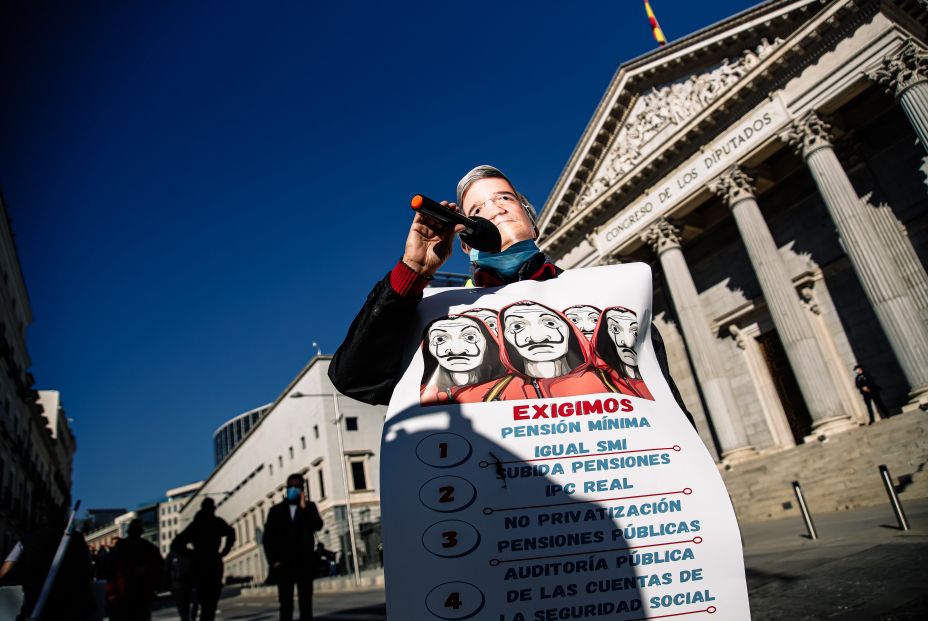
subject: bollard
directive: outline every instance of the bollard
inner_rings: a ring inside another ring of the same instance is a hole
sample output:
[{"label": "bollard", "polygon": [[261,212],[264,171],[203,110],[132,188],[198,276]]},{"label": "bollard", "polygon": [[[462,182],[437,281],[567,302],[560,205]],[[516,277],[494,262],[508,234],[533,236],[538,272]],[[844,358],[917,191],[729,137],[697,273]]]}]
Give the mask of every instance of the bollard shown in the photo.
[{"label": "bollard", "polygon": [[804,498],[799,481],[793,481],[792,484],[809,536],[811,540],[816,540],[818,536]]},{"label": "bollard", "polygon": [[905,531],[909,530],[909,526],[903,508],[892,483],[891,476],[886,465],[881,465],[878,467],[897,521],[901,530]]}]

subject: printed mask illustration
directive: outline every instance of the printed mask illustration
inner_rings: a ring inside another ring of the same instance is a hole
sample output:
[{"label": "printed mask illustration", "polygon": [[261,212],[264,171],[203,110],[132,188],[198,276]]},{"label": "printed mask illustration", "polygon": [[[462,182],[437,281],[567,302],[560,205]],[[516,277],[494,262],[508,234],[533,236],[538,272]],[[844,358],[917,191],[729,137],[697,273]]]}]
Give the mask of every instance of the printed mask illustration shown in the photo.
[{"label": "printed mask illustration", "polygon": [[494,335],[498,335],[498,323],[497,312],[486,308],[475,308],[464,311],[460,314],[464,315],[476,317],[485,323],[490,329]]},{"label": "printed mask illustration", "polygon": [[431,354],[435,356],[440,366],[453,376],[458,376],[459,381],[454,382],[459,385],[469,383],[470,377],[469,373],[479,367],[485,356],[487,344],[487,340],[475,322],[463,317],[457,317],[438,321],[433,324],[429,331],[428,338],[428,347]]},{"label": "printed mask illustration", "polygon": [[577,326],[588,340],[591,340],[597,324],[600,318],[601,312],[598,308],[588,305],[574,305],[564,310],[564,313],[573,324]]},{"label": "printed mask illustration", "polygon": [[501,331],[509,352],[511,363],[527,376],[538,378],[551,378],[567,374],[584,361],[582,353],[577,346],[571,348],[570,338],[573,334],[567,320],[555,311],[534,302],[526,301],[508,306],[501,313]]},{"label": "printed mask illustration", "polygon": [[597,366],[607,374],[609,382],[617,391],[653,400],[652,396],[644,382],[638,367],[637,343],[639,326],[637,312],[624,307],[617,306],[604,309],[592,339],[595,351],[598,358]]},{"label": "printed mask illustration", "polygon": [[486,325],[477,318],[461,315],[452,315],[435,320],[425,328],[422,346],[424,369],[421,392],[421,401],[423,405],[446,402],[480,400],[471,395],[480,385],[503,374],[502,366],[499,360],[499,350],[494,336]]},{"label": "printed mask illustration", "polygon": [[630,310],[622,308],[614,308],[607,310],[605,316],[605,325],[609,336],[615,346],[617,355],[628,368],[634,368],[637,378],[637,358],[636,345],[638,333],[638,322],[636,313]]}]

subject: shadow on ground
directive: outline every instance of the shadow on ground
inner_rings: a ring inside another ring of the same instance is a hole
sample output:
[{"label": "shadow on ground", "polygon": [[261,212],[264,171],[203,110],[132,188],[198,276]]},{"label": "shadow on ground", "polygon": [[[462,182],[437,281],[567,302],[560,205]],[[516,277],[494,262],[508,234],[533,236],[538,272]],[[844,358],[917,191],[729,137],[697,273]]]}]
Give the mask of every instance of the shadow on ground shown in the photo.
[{"label": "shadow on ground", "polygon": [[326,614],[321,616],[317,615],[314,616],[315,621],[372,621],[375,619],[386,619],[386,603],[377,605],[354,608]]},{"label": "shadow on ground", "polygon": [[775,572],[770,572],[752,568],[746,566],[746,577],[749,590],[751,590],[767,584],[773,582],[783,585],[791,583],[802,578],[801,576]]}]

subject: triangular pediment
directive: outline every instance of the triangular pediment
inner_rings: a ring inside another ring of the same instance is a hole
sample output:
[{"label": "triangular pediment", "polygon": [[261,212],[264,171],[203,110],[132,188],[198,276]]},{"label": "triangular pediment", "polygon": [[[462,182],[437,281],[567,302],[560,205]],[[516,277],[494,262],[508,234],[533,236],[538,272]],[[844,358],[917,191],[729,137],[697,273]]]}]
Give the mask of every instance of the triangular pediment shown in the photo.
[{"label": "triangular pediment", "polygon": [[622,64],[617,71],[546,203],[540,221],[542,242],[568,222],[579,221],[586,226],[595,222],[594,207],[618,187],[637,184],[655,168],[653,157],[656,152],[673,151],[681,138],[692,132],[694,123],[720,100],[741,89],[758,90],[757,68],[776,59],[778,52],[788,38],[823,10],[821,0],[773,0],[743,12],[664,47]]},{"label": "triangular pediment", "polygon": [[754,67],[773,52],[784,40],[776,36],[771,42],[765,37],[756,47],[747,49],[733,57],[723,59],[719,64],[699,73],[692,73],[665,84],[653,86],[646,92],[638,93],[605,156],[572,209],[580,212],[616,183],[620,183],[646,156],[657,150],[685,126],[687,121],[693,118],[731,88]]}]

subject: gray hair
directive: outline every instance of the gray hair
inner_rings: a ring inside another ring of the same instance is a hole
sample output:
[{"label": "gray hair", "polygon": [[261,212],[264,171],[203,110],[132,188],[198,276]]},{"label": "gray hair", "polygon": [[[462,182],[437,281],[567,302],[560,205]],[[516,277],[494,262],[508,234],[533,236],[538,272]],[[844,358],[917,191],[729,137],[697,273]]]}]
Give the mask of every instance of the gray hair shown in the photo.
[{"label": "gray hair", "polygon": [[533,226],[537,226],[537,214],[535,208],[523,194],[517,190],[511,180],[501,170],[489,165],[479,165],[467,173],[457,184],[457,204],[463,209],[462,199],[467,190],[476,182],[482,179],[491,178],[497,178],[505,180],[514,190],[517,198],[522,206]]}]

